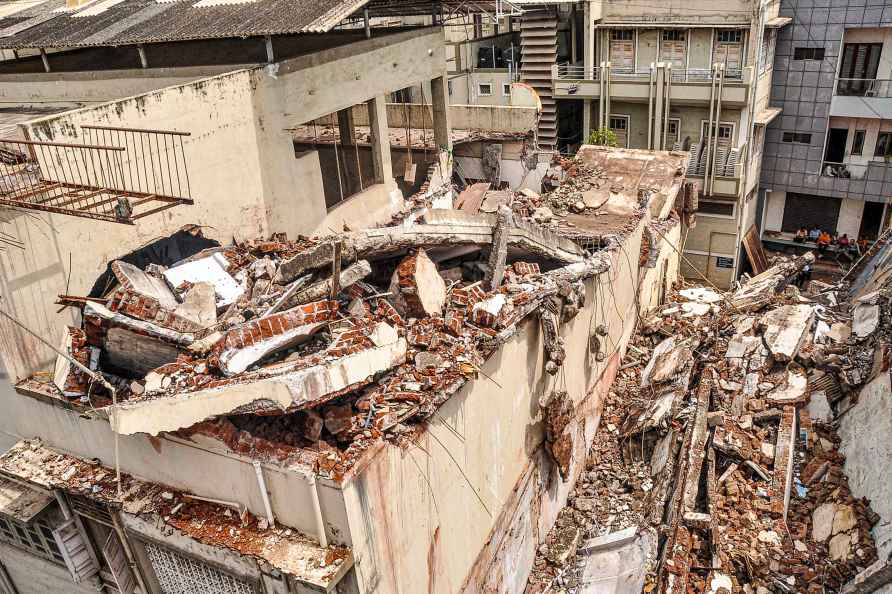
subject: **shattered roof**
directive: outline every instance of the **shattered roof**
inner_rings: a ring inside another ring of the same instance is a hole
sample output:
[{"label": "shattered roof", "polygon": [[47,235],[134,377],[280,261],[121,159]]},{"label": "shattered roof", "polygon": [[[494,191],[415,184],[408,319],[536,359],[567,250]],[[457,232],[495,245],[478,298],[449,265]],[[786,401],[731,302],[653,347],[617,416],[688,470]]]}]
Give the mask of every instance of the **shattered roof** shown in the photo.
[{"label": "shattered roof", "polygon": [[126,474],[121,475],[121,496],[118,496],[115,469],[53,450],[38,440],[20,441],[0,457],[0,473],[22,480],[46,490],[61,490],[69,494],[83,496],[129,515],[163,525],[205,545],[229,549],[243,555],[268,562],[271,566],[305,583],[325,589],[337,582],[354,563],[349,549],[337,546],[321,547],[317,542],[285,526],[271,527],[265,525],[266,521],[215,503],[208,502],[165,486],[140,480]]},{"label": "shattered roof", "polygon": [[202,2],[187,0],[93,0],[73,10],[67,9],[65,0],[47,0],[35,4],[22,2],[22,10],[5,10],[0,21],[0,48],[54,48],[120,45],[237,37],[328,32],[338,23],[367,4],[369,0],[251,0],[239,2],[206,0]]}]

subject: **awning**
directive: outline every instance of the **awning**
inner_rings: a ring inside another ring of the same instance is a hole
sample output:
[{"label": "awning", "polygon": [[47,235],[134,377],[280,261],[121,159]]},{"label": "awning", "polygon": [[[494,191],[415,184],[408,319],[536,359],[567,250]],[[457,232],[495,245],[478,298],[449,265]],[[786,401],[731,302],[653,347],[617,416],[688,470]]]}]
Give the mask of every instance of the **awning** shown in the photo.
[{"label": "awning", "polygon": [[782,112],[782,108],[770,107],[762,110],[756,114],[755,121],[755,125],[766,126],[778,116]]},{"label": "awning", "polygon": [[25,523],[29,522],[53,502],[54,498],[52,494],[34,489],[0,476],[0,514],[7,516],[17,521]]},{"label": "awning", "polygon": [[769,20],[765,23],[765,27],[769,28],[773,28],[777,29],[785,26],[792,22],[792,17],[783,17],[779,16],[773,18]]}]

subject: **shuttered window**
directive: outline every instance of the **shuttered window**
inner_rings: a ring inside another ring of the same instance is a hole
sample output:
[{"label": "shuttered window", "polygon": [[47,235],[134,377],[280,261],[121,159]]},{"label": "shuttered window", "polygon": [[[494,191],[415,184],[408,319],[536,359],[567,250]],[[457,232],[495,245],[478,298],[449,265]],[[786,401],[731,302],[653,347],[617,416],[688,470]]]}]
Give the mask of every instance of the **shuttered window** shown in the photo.
[{"label": "shuttered window", "polygon": [[673,69],[683,69],[686,65],[686,50],[687,44],[685,31],[679,30],[663,30],[662,34],[660,48],[660,61],[671,63]]},{"label": "shuttered window", "polygon": [[633,72],[635,64],[634,45],[634,32],[631,30],[612,30],[610,38],[610,62],[613,69],[618,72]]},{"label": "shuttered window", "polygon": [[64,565],[64,558],[53,536],[52,528],[46,523],[42,521],[33,521],[26,524],[14,521],[5,517],[0,517],[0,540],[26,550],[40,557]]},{"label": "shuttered window", "polygon": [[714,63],[724,64],[726,68],[726,72],[740,70],[742,67],[742,32],[738,30],[718,30],[716,33],[716,42],[714,50]]},{"label": "shuttered window", "polygon": [[75,583],[81,583],[99,573],[99,563],[91,546],[87,539],[83,527],[75,514],[71,519],[64,522],[52,531],[56,543],[64,559],[65,564]]}]

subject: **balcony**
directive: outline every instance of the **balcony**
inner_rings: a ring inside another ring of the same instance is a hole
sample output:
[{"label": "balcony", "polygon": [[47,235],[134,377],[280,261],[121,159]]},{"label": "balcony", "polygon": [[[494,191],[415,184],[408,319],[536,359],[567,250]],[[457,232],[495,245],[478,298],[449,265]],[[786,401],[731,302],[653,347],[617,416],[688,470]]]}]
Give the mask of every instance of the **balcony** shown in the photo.
[{"label": "balcony", "polygon": [[[600,97],[604,83],[609,82],[611,100],[647,103],[652,92],[651,69],[587,68],[578,65],[560,64],[553,67],[554,96],[558,98],[596,99]],[[710,69],[672,69],[671,76],[670,101],[679,104],[708,104],[711,98],[713,73]],[[727,107],[742,107],[746,104],[752,69],[745,68],[726,71],[722,96],[723,105]],[[609,80],[601,80],[609,75]]]},{"label": "balcony", "polygon": [[871,161],[867,163],[840,163],[825,161],[822,165],[820,174],[817,178],[817,189],[821,195],[831,195],[835,197],[863,200],[887,201],[892,192],[892,165],[885,161]]},{"label": "balcony", "polygon": [[830,115],[838,117],[877,118],[887,119],[892,118],[892,79],[841,78],[837,80],[834,96],[831,105]]},{"label": "balcony", "polygon": [[[743,180],[743,164],[746,157],[747,144],[745,143],[737,147],[730,148],[720,144],[714,151],[710,151],[709,158],[712,162],[710,168],[713,173],[710,184],[711,188],[703,186],[703,194],[715,196],[736,197],[740,196],[740,185]],[[689,159],[687,167],[687,179],[704,180],[707,167],[707,150],[702,140],[695,145],[691,146]]]}]

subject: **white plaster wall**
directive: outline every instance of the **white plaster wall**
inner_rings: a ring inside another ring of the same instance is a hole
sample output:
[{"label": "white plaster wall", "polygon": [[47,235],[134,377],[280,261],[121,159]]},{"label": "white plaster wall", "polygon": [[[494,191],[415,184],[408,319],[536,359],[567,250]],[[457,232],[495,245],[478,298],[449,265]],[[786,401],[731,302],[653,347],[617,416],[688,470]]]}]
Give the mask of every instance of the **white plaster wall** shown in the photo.
[{"label": "white plaster wall", "polygon": [[864,206],[865,202],[858,200],[842,199],[841,202],[837,228],[838,235],[846,234],[851,238],[857,238],[859,235],[860,227],[862,220]]},{"label": "white plaster wall", "polygon": [[[119,437],[121,471],[152,482],[163,484],[197,495],[245,504],[256,516],[265,517],[265,510],[252,461],[232,453],[221,443],[206,437],[197,437],[191,442],[163,435],[156,439],[141,435]],[[3,403],[4,414],[0,418],[0,444],[38,437],[48,446],[87,459],[98,458],[104,466],[114,467],[114,436],[106,419],[82,419],[76,412],[19,394],[9,394]],[[317,535],[309,483],[302,469],[268,463],[263,466],[274,514],[280,522],[311,536]],[[341,499],[337,494],[328,492],[321,502],[332,536],[345,535],[345,526],[337,524],[343,515]]]},{"label": "white plaster wall", "polygon": [[880,560],[887,558],[892,550],[892,481],[888,481],[888,471],[892,453],[892,441],[886,437],[892,433],[892,376],[888,370],[861,389],[858,404],[840,419],[839,434],[842,440],[841,452],[846,458],[844,468],[849,480],[849,485],[855,497],[866,497],[871,500],[872,509],[882,518],[873,530]]},{"label": "white plaster wall", "polygon": [[767,193],[767,199],[765,207],[764,224],[765,231],[781,231],[784,213],[786,195],[786,191],[771,191]]}]

